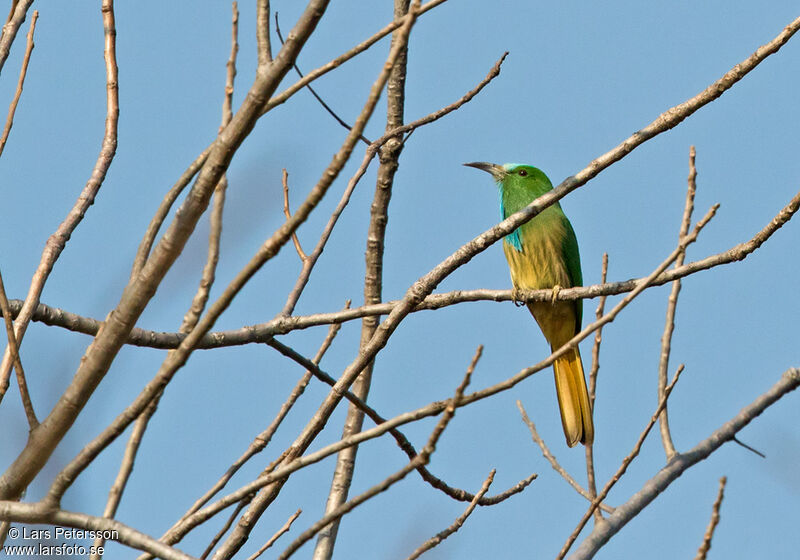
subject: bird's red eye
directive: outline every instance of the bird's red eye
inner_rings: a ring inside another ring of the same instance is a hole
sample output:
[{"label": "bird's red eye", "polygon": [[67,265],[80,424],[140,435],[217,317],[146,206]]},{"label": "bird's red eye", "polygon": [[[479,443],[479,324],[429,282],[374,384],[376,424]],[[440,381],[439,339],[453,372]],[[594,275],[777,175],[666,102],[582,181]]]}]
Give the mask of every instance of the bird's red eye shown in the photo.
[{"label": "bird's red eye", "polygon": [[518,171],[518,175],[523,177],[527,176],[527,171],[526,171],[523,169]]}]

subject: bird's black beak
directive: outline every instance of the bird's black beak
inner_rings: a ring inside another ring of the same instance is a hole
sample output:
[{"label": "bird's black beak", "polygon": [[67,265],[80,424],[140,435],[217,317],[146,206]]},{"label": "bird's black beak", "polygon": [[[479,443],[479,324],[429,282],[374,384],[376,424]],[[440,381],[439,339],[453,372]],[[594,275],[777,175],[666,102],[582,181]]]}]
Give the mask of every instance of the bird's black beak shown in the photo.
[{"label": "bird's black beak", "polygon": [[463,164],[463,165],[481,170],[491,174],[496,181],[501,181],[507,173],[503,167],[503,166],[491,163],[485,162],[472,162]]}]

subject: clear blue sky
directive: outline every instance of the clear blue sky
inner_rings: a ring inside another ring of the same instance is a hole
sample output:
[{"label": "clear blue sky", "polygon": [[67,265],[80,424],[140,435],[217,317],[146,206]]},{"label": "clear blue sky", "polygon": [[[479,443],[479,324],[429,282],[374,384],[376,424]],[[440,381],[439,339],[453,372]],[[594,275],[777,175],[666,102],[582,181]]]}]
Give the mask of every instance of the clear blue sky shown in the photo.
[{"label": "clear blue sky", "polygon": [[[385,269],[384,298],[400,299],[409,285],[463,244],[499,221],[496,194],[489,177],[460,165],[466,161],[532,162],[558,183],[671,107],[698,93],[799,15],[795,2],[559,3],[506,0],[490,4],[452,0],[422,17],[411,36],[406,117],[411,120],[448,104],[473,88],[505,50],[511,51],[500,76],[474,101],[439,122],[414,133],[403,152],[390,210]],[[609,280],[646,276],[674,248],[684,201],[689,145],[697,145],[697,218],[718,201],[722,208],[686,257],[691,261],[732,247],[760,230],[800,188],[799,37],[736,86],[675,129],[646,144],[561,202],[579,238],[585,284],[598,283],[602,253],[610,254]],[[229,46],[230,4],[150,1],[117,4],[120,117],[119,151],[100,195],[64,251],[41,298],[48,304],[101,320],[120,298],[137,244],[162,195],[217,132]],[[100,148],[106,107],[99,3],[41,3],[35,50],[9,142],[0,160],[4,212],[0,225],[0,265],[9,297],[23,299],[44,245],[83,187]],[[670,401],[673,435],[679,451],[688,450],[771,386],[787,368],[800,365],[797,336],[799,224],[794,220],[747,260],[695,275],[682,284],[670,372],[683,362],[687,368]],[[268,423],[302,371],[268,347],[247,347],[197,352],[169,387],[147,434],[117,518],[157,537],[205,491]],[[459,532],[426,558],[554,558],[587,505],[554,471],[532,443],[514,403],[521,400],[564,467],[585,482],[583,450],[564,446],[549,369],[495,398],[459,411],[432,459],[431,470],[454,486],[476,491],[491,468],[498,469],[491,495],[536,471],[540,477],[522,494],[491,508],[480,508]],[[800,494],[800,395],[789,395],[739,434],[741,439],[768,455],[764,460],[731,443],[684,475],[604,548],[597,558],[692,558],[705,532],[720,476],[728,475],[728,485],[710,558],[790,558],[800,546],[795,517]],[[528,313],[508,303],[474,303],[414,315],[404,322],[377,363],[370,401],[386,418],[451,395],[478,343],[486,347],[472,382],[475,390],[495,383],[546,357],[549,348]],[[306,91],[262,119],[231,165],[218,283],[215,296],[282,221],[280,171],[288,169],[295,206],[316,181],[345,134]],[[604,331],[596,411],[596,460],[600,485],[614,473],[656,407],[656,371],[669,286],[649,290]],[[464,508],[413,475],[348,516],[340,529],[336,558],[401,558],[453,520]],[[358,187],[298,307],[297,314],[332,311],[362,298],[364,240],[374,182],[374,166]],[[125,348],[27,497],[39,499],[56,472],[127,405],[154,374],[165,352]],[[69,383],[90,338],[33,323],[21,350],[37,411],[42,417]],[[298,61],[303,70],[315,69],[391,20],[390,2],[334,2]],[[321,515],[333,465],[331,458],[294,476],[244,549],[249,555],[300,506],[304,513],[270,558]],[[290,245],[256,276],[216,326],[221,329],[263,322],[279,311],[301,267]],[[208,226],[205,219],[137,325],[174,332],[190,302],[204,261]],[[314,85],[345,120],[353,121],[386,55],[385,41]],[[65,496],[65,508],[101,515],[127,437],[110,447]],[[437,290],[511,287],[501,248],[494,246],[454,273]],[[268,449],[235,479],[232,488],[248,480],[290,443],[327,391],[314,381]],[[406,458],[388,438],[362,446],[352,493],[363,491],[406,463]],[[655,433],[607,502],[621,504],[664,465],[664,455]],[[27,430],[15,390],[0,406],[2,469],[24,444]],[[252,81],[256,62],[252,2],[242,3],[236,105]],[[358,151],[319,209],[298,233],[309,250],[364,152]],[[357,352],[360,322],[345,325],[321,366],[337,377]],[[0,107],[12,98],[24,43],[19,37],[0,79]],[[327,331],[323,327],[289,334],[281,340],[312,356]],[[221,523],[221,517],[178,545],[197,556]],[[304,3],[272,1],[287,33]],[[339,412],[312,449],[338,439],[344,412]],[[403,429],[421,447],[434,423],[430,420]],[[383,104],[365,133],[372,139],[383,132]],[[110,544],[114,558],[134,558],[134,552]],[[584,318],[593,317],[596,301],[585,302]],[[296,557],[309,557],[309,544]]]}]

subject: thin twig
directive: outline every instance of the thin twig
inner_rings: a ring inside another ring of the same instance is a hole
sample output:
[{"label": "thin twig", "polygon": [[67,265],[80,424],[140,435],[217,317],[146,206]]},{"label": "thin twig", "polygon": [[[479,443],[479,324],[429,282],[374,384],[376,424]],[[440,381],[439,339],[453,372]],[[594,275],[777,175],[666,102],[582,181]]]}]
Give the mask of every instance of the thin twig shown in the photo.
[{"label": "thin twig", "polygon": [[33,40],[36,22],[38,18],[38,10],[34,10],[29,31],[27,35],[26,50],[23,58],[16,90],[14,96],[10,105],[4,129],[0,138],[0,155],[2,155],[3,151],[12,127],[15,113],[23,88],[32,51],[34,47],[34,42]]},{"label": "thin twig", "polygon": [[[330,115],[343,127],[349,131],[353,128],[336,114],[336,113],[322,98],[309,83],[305,86],[313,96]],[[274,16],[276,33],[282,45],[284,41],[280,28],[278,13],[276,11]],[[293,66],[295,71],[301,79],[305,78],[303,74],[296,63]],[[367,145],[371,143],[363,134],[358,138]],[[396,15],[394,19],[398,19]]]},{"label": "thin twig", "polygon": [[[592,362],[589,374],[589,385],[588,389],[589,393],[590,407],[594,415],[595,413],[596,391],[597,378],[599,370],[599,353],[602,340],[602,327],[595,332],[592,354]],[[593,450],[594,443],[590,442],[585,447],[585,455],[587,475],[587,489],[592,501],[597,495]],[[603,254],[601,273],[601,283],[605,283],[607,279],[608,265],[608,253]],[[595,315],[598,320],[603,316],[606,302],[606,296],[601,296],[599,300]],[[595,520],[598,521],[602,519],[602,514],[601,509],[595,509]]]},{"label": "thin twig", "polygon": [[255,560],[260,556],[277,541],[278,538],[290,530],[292,524],[299,516],[303,512],[299,508],[276,533],[255,553],[246,560]]},{"label": "thin twig", "polygon": [[722,476],[719,482],[719,487],[717,495],[712,507],[712,514],[701,544],[695,557],[695,560],[706,560],[707,554],[711,547],[712,539],[717,525],[720,519],[720,509],[722,501],[724,497],[724,492],[727,481],[727,476]]},{"label": "thin twig", "polygon": [[[681,288],[681,279],[676,279],[672,284],[672,288],[668,300],[664,330],[661,340],[661,349],[658,374],[658,397],[662,396],[667,383],[668,370],[671,351],[671,341],[675,324],[675,316],[678,298]],[[683,238],[688,233],[694,206],[696,187],[695,147],[691,145],[689,157],[689,172],[685,205],[679,232],[679,239]],[[668,407],[665,407],[659,420],[659,425],[662,443],[668,462],[676,453],[669,426],[668,417]],[[675,263],[675,269],[684,264],[685,252],[678,257]]]},{"label": "thin twig", "polygon": [[[551,465],[554,470],[559,474],[582,496],[591,502],[597,495],[593,496],[586,490],[563,468],[549,449],[537,430],[534,423],[529,417],[521,402],[517,399],[516,403],[523,420],[529,429],[533,440],[540,448],[544,457]],[[601,503],[599,507],[605,511],[612,512],[614,508],[605,504]]]},{"label": "thin twig", "polygon": [[617,507],[614,513],[606,519],[605,523],[596,525],[590,535],[584,540],[571,557],[571,560],[587,560],[594,557],[598,550],[626,524],[638,514],[688,469],[707,458],[725,443],[732,440],[735,435],[778,400],[800,386],[800,368],[793,368],[786,371],[776,383],[766,392],[758,397],[730,420],[725,423],[688,452],[678,454],[625,503]]},{"label": "thin twig", "polygon": [[[200,283],[189,310],[185,316],[179,332],[188,333],[194,328],[207,304],[211,288],[215,280],[215,275],[219,257],[225,199],[228,185],[227,175],[223,174],[214,190],[212,210],[210,216],[210,226],[208,248],[206,261],[201,277]],[[238,5],[235,0],[232,4],[231,39],[231,47],[229,56],[226,66],[226,78],[223,101],[221,122],[219,130],[220,134],[233,118],[232,106],[236,73],[236,63],[238,51],[238,30],[239,14]]]},{"label": "thin twig", "polygon": [[[7,336],[8,346],[12,354],[13,365],[16,371],[16,376],[23,406],[29,425],[29,430],[33,430],[39,423],[34,410],[27,385],[26,379],[19,352],[19,348],[14,331],[14,327],[2,278],[2,274],[0,274],[0,309],[3,313]],[[4,533],[1,529],[0,533]]]},{"label": "thin twig", "polygon": [[245,500],[241,500],[228,516],[227,520],[214,536],[200,556],[200,560],[205,560],[213,550],[218,543],[227,532],[233,524],[241,511],[245,508],[248,502]]},{"label": "thin twig", "polygon": [[492,469],[482,486],[461,516],[456,519],[454,523],[425,542],[410,555],[408,556],[407,560],[414,560],[427,551],[435,547],[460,529],[474,510],[480,499],[488,490],[493,481],[496,471]]},{"label": "thin twig", "polygon": [[346,502],[329,512],[305,531],[279,556],[277,560],[286,560],[301,546],[310,539],[321,529],[330,523],[341,517],[369,499],[386,490],[391,486],[404,478],[418,466],[429,462],[430,457],[435,450],[438,440],[455,414],[458,403],[463,397],[464,391],[469,384],[475,365],[480,357],[482,348],[479,347],[461,382],[457,388],[453,397],[449,400],[441,418],[434,428],[425,446],[421,449],[420,453],[405,466],[365,492]]},{"label": "thin twig", "polygon": [[[291,215],[289,201],[288,173],[285,167],[282,171],[283,201],[283,208],[284,214],[287,220],[291,220]],[[302,262],[305,262],[308,257],[303,250],[299,241],[296,231],[293,232],[291,237],[299,257]]]},{"label": "thin twig", "polygon": [[587,523],[588,519],[592,517],[593,512],[606,497],[613,487],[625,473],[628,467],[631,463],[638,455],[644,441],[659,417],[660,413],[664,408],[670,395],[684,368],[682,363],[678,368],[672,380],[666,388],[663,396],[660,400],[657,409],[638,438],[631,452],[623,460],[621,465],[617,471],[604,487],[592,503],[587,511],[584,515],[558,555],[557,560],[564,558],[570,547]]}]

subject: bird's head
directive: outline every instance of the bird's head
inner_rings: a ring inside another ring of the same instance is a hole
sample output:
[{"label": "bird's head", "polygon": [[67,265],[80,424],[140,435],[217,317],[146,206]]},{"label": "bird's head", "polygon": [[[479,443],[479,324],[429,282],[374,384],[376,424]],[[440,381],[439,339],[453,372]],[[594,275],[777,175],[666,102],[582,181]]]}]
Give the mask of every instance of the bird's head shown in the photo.
[{"label": "bird's head", "polygon": [[471,162],[463,165],[486,171],[491,174],[495,180],[504,190],[508,189],[526,192],[535,197],[539,196],[552,189],[552,184],[545,174],[539,169],[530,165],[511,163],[501,165],[484,162]]}]

